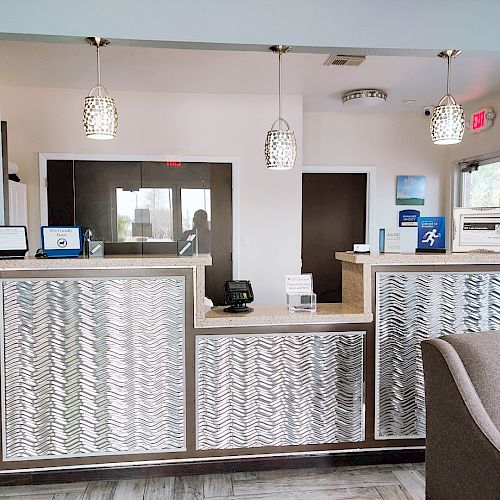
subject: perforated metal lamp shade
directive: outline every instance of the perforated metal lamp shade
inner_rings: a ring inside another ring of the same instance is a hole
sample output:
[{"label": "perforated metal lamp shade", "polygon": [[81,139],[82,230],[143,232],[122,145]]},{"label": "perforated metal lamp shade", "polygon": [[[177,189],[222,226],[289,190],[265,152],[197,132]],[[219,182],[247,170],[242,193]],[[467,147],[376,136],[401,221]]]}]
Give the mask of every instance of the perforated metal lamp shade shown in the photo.
[{"label": "perforated metal lamp shade", "polygon": [[85,97],[83,115],[83,124],[87,138],[102,140],[109,140],[115,138],[118,124],[118,116],[116,107],[113,99],[106,95],[91,95],[93,88],[86,98]]},{"label": "perforated metal lamp shade", "polygon": [[[293,130],[290,130],[288,123],[283,119],[277,119],[267,134],[264,151],[267,169],[282,170],[292,169],[295,164],[297,152],[297,147],[295,135]],[[274,128],[276,124],[281,121],[287,126],[286,130]]]},{"label": "perforated metal lamp shade", "polygon": [[282,118],[281,60],[282,55],[288,51],[290,47],[282,45],[278,45],[268,48],[273,52],[279,54],[278,67],[279,71],[278,78],[279,110],[279,117],[273,124],[267,134],[264,148],[265,160],[267,168],[273,170],[285,170],[292,169],[295,165],[297,153],[297,145],[294,131],[290,129],[288,122]]},{"label": "perforated metal lamp shade", "polygon": [[105,87],[101,85],[100,56],[100,48],[110,44],[109,40],[101,37],[88,37],[86,42],[96,47],[97,63],[97,85],[91,88],[84,102],[83,117],[83,124],[86,135],[88,139],[107,140],[114,139],[116,135],[118,123],[118,114],[114,100],[110,97]]},{"label": "perforated metal lamp shade", "polygon": [[451,95],[445,95],[434,109],[430,123],[430,132],[433,143],[439,145],[447,145],[460,143],[463,137],[465,126],[465,118],[462,106],[457,103]]},{"label": "perforated metal lamp shade", "polygon": [[465,127],[465,121],[464,112],[462,106],[458,104],[450,93],[450,67],[451,59],[460,55],[461,51],[456,49],[449,49],[439,53],[438,57],[447,59],[447,80],[446,93],[434,109],[430,123],[430,132],[433,143],[437,145],[447,145],[460,143],[462,139]]}]

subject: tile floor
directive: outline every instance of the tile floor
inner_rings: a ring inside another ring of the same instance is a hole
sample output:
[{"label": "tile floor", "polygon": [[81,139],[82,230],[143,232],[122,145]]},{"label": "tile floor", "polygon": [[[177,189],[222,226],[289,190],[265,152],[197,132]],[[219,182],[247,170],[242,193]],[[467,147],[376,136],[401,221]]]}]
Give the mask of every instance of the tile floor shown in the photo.
[{"label": "tile floor", "polygon": [[127,480],[86,482],[36,486],[0,487],[0,499],[37,500],[179,500],[203,499],[220,500],[224,499],[245,500],[278,500],[369,499],[425,499],[425,474],[424,463],[412,464],[366,466],[355,466],[320,469],[316,468],[250,472]]}]

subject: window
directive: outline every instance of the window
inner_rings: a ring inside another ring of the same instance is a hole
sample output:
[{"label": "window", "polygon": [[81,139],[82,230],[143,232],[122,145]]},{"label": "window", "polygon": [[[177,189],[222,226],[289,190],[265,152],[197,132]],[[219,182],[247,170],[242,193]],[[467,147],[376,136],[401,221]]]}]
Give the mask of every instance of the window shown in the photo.
[{"label": "window", "polygon": [[461,207],[500,207],[500,161],[494,161],[490,160],[483,162],[473,161],[461,166]]},{"label": "window", "polygon": [[194,213],[198,210],[203,210],[207,213],[209,229],[211,225],[211,214],[210,193],[210,189],[181,189],[182,224],[182,232],[192,229]]},{"label": "window", "polygon": [[125,191],[121,188],[116,188],[117,224],[118,242],[143,241],[174,241],[173,234],[173,222],[172,189],[166,188],[141,188],[135,191]]},{"label": "window", "polygon": [[201,253],[211,253],[212,265],[206,268],[206,294],[218,305],[224,304],[224,282],[232,279],[233,232],[232,175],[232,164],[226,163],[151,161],[133,156],[126,160],[105,159],[47,159],[46,170],[40,169],[46,177],[46,206],[42,203],[42,223],[50,225],[80,225],[83,230],[92,229],[93,239],[104,241],[106,255],[150,255],[154,254],[176,255],[178,251],[178,241],[196,233],[195,247]]}]

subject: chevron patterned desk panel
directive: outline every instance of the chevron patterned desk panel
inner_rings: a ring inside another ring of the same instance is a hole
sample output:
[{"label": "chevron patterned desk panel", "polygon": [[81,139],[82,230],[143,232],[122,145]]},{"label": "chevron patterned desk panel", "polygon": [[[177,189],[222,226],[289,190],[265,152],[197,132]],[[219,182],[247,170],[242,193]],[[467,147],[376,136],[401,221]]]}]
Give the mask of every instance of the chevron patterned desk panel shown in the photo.
[{"label": "chevron patterned desk panel", "polygon": [[376,338],[376,404],[375,439],[425,438],[425,399],[423,369],[420,345],[421,341],[445,335],[488,330],[500,329],[500,272],[441,272],[423,273],[415,272],[387,273],[377,273]]},{"label": "chevron patterned desk panel", "polygon": [[2,281],[3,329],[3,370],[5,385],[3,393],[5,413],[4,460],[14,460],[162,451],[177,451],[185,449],[184,399],[184,277],[163,277],[128,279],[74,279]]},{"label": "chevron patterned desk panel", "polygon": [[198,336],[196,348],[197,412],[197,449],[225,449],[364,441],[364,332],[350,333],[333,333],[213,335]]}]

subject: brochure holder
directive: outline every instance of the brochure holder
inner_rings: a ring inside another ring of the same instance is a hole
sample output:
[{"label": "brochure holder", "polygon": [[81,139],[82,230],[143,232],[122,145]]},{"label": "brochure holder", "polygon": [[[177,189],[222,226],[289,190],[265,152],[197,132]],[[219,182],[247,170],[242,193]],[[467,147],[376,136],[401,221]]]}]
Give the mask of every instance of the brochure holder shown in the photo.
[{"label": "brochure holder", "polygon": [[289,312],[316,312],[317,308],[316,302],[317,298],[315,293],[311,292],[313,293],[307,294],[287,294],[287,304]]},{"label": "brochure holder", "polygon": [[287,305],[289,312],[316,312],[317,306],[317,300],[316,295],[313,291],[313,279],[312,274],[304,274],[300,275],[286,275],[286,285]]}]

